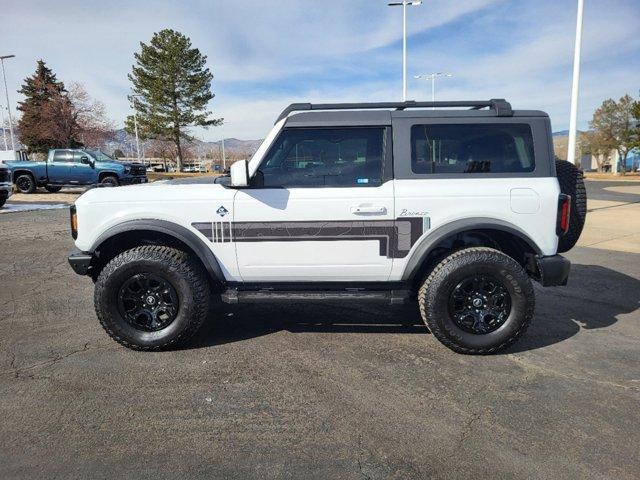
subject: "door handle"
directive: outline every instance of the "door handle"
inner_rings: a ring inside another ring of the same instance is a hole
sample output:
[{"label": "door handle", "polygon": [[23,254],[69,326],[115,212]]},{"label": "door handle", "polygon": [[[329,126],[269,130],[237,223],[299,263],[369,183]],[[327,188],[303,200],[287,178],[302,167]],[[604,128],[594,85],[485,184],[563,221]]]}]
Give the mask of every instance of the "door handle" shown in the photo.
[{"label": "door handle", "polygon": [[386,207],[382,206],[360,205],[356,206],[352,206],[350,210],[352,214],[385,214],[387,211]]}]

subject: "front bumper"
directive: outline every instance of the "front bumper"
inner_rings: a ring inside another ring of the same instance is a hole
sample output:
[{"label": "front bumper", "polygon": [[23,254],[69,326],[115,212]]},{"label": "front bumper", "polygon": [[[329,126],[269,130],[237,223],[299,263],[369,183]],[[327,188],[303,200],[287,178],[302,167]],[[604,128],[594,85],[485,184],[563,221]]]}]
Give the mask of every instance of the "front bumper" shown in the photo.
[{"label": "front bumper", "polygon": [[80,275],[89,275],[91,271],[91,264],[93,256],[84,252],[76,251],[69,254],[68,259],[70,265],[75,272]]},{"label": "front bumper", "polygon": [[10,184],[6,185],[0,184],[0,199],[5,200],[7,200],[12,194],[12,187]]},{"label": "front bumper", "polygon": [[122,185],[131,185],[148,183],[148,179],[145,175],[141,177],[124,177],[120,179],[119,183]]},{"label": "front bumper", "polygon": [[551,256],[536,256],[536,262],[538,274],[538,280],[542,286],[563,286],[567,284],[571,266],[570,261],[561,255],[553,255]]}]

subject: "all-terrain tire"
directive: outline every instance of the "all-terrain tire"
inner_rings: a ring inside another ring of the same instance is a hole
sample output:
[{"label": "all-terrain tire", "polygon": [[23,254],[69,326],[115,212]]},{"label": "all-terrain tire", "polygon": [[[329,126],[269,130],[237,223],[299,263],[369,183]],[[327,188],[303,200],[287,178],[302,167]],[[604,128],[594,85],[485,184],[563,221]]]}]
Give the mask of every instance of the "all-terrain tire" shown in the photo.
[{"label": "all-terrain tire", "polygon": [[5,204],[7,200],[7,198],[5,197],[0,197],[0,208],[2,208]]},{"label": "all-terrain tire", "polygon": [[36,188],[36,183],[32,175],[24,173],[26,174],[19,174],[17,178],[16,178],[14,182],[18,191],[21,193],[28,194],[35,192]]},{"label": "all-terrain tire", "polygon": [[109,175],[104,177],[100,180],[100,185],[110,187],[117,187],[119,184],[117,176]]},{"label": "all-terrain tire", "polygon": [[[116,341],[126,347],[136,350],[150,351],[170,348],[184,342],[196,333],[206,319],[210,304],[210,288],[206,274],[201,265],[187,253],[167,246],[149,245],[134,248],[119,254],[106,265],[99,274],[95,285],[94,302],[96,314],[105,331]],[[178,300],[177,314],[171,323],[158,331],[146,331],[131,324],[122,313],[118,297],[123,285],[134,276],[140,274],[147,274],[159,277],[169,282],[176,292]]]},{"label": "all-terrain tire", "polygon": [[[423,283],[418,293],[418,302],[422,319],[436,338],[447,347],[456,352],[466,354],[492,354],[509,346],[522,336],[533,318],[535,306],[535,296],[532,284],[523,268],[512,258],[495,249],[480,247],[458,250],[442,260],[431,272]],[[510,296],[510,310],[507,317],[497,329],[484,334],[471,333],[463,329],[453,320],[450,310],[450,299],[456,286],[472,275],[486,275],[501,283]]]},{"label": "all-terrain tire", "polygon": [[45,190],[50,193],[55,193],[59,192],[62,188],[61,186],[47,185],[44,186]]},{"label": "all-terrain tire", "polygon": [[586,220],[587,210],[587,198],[583,175],[581,171],[574,165],[567,161],[561,160],[556,160],[556,172],[561,192],[571,196],[571,207],[569,228],[566,234],[559,238],[558,253],[568,252],[576,244],[581,234]]}]

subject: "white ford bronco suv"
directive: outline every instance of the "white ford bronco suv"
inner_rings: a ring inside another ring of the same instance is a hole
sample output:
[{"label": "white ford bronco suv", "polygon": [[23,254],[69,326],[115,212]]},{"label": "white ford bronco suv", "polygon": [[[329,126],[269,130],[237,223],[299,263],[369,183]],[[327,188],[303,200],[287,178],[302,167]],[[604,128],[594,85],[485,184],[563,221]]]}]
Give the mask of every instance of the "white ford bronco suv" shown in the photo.
[{"label": "white ford bronco suv", "polygon": [[115,341],[133,349],[154,350],[173,346],[194,334],[209,315],[212,302],[378,301],[391,305],[417,300],[423,320],[435,337],[446,346],[460,353],[488,354],[510,345],[524,333],[535,313],[532,279],[545,286],[566,285],[571,263],[557,253],[574,247],[586,216],[586,198],[581,173],[568,162],[554,160],[550,119],[541,111],[514,111],[506,100],[479,101],[329,104],[293,104],[285,109],[251,161],[235,161],[228,177],[183,179],[115,189],[92,189],[83,194],[71,208],[72,235],[79,250],[68,258],[75,272],[92,277],[95,283],[95,309],[102,326]]}]

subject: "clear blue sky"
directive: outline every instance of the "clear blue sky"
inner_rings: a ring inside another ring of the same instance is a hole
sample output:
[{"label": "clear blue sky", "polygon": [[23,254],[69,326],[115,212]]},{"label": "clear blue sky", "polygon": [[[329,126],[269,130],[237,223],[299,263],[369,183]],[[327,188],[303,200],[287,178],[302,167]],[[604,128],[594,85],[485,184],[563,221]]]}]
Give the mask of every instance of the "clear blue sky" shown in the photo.
[{"label": "clear blue sky", "polygon": [[[127,76],[140,41],[148,42],[154,31],[169,27],[184,32],[207,57],[214,76],[213,90],[216,96],[211,105],[216,116],[225,117],[224,136],[245,139],[263,138],[281,109],[291,101],[378,101],[401,100],[401,7],[389,8],[385,0],[352,0],[134,1],[61,0],[57,1],[5,0],[0,8],[0,54],[14,53],[18,58],[9,61],[7,75],[14,105],[21,80],[34,71],[36,59],[43,58],[65,84],[74,81],[84,84],[90,94],[105,103],[110,117],[120,126],[129,111],[126,96],[130,88]],[[505,96],[517,108],[540,108],[551,114],[554,130],[567,129],[575,22],[576,0],[424,0],[422,6],[409,8],[409,99],[430,99],[429,83],[412,79],[413,75],[446,70],[456,77],[442,80],[437,87],[438,99],[480,99]],[[584,129],[594,109],[605,97],[617,98],[626,93],[638,96],[640,73],[640,0],[586,0],[583,51],[583,69],[578,126]],[[204,141],[220,138],[220,128],[196,132]]]}]

